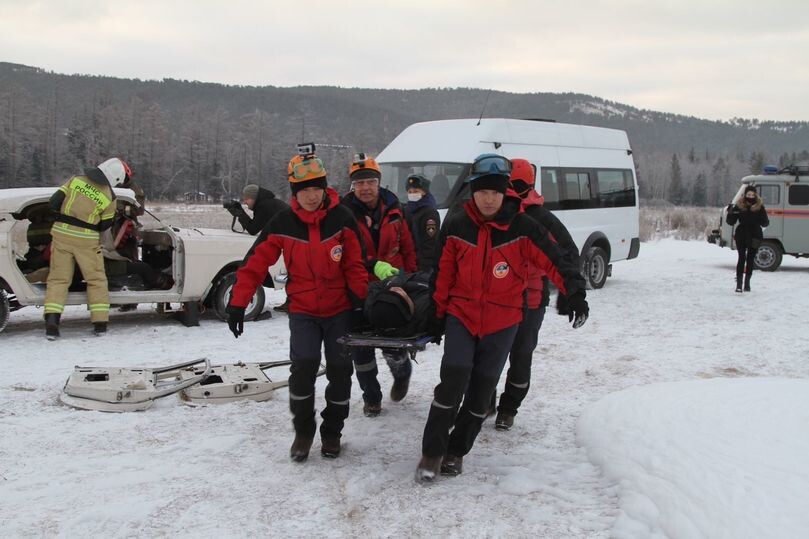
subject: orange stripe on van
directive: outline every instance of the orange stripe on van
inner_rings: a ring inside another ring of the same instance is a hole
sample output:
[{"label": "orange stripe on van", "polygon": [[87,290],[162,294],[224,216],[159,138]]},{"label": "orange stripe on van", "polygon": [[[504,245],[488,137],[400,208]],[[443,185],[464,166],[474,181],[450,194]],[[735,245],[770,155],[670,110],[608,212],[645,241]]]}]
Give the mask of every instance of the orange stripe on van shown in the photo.
[{"label": "orange stripe on van", "polygon": [[790,218],[809,218],[809,210],[772,210],[768,209],[767,211],[768,215],[772,216],[776,216]]}]

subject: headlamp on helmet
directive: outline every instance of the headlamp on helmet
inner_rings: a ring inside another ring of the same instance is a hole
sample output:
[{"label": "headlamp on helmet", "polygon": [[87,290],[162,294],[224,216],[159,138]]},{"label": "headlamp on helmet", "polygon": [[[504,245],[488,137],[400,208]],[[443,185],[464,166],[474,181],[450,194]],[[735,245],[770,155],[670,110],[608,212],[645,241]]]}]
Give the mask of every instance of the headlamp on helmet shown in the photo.
[{"label": "headlamp on helmet", "polygon": [[349,176],[351,180],[358,180],[374,178],[381,179],[381,171],[379,166],[374,158],[363,153],[359,153],[354,156],[353,162],[349,166]]}]

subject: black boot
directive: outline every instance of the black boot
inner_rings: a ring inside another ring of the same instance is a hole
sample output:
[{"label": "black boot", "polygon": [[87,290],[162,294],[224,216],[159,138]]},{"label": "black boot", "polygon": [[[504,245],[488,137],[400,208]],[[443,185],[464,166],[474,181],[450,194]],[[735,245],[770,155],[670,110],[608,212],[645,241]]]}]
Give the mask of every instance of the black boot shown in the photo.
[{"label": "black boot", "polygon": [[462,474],[463,462],[463,456],[448,455],[444,457],[440,470],[441,475],[446,476],[456,476]]},{"label": "black boot", "polygon": [[326,458],[336,458],[340,455],[341,449],[341,442],[340,437],[331,435],[332,436],[327,436],[321,435],[322,446],[321,451],[322,456]]},{"label": "black boot", "polygon": [[429,483],[433,482],[439,473],[442,461],[442,456],[434,457],[422,456],[422,457],[417,467],[415,479],[420,483]]},{"label": "black boot", "polygon": [[749,272],[745,274],[744,282],[744,286],[743,290],[746,292],[750,292],[751,290],[750,285],[750,281],[752,273],[750,272]]},{"label": "black boot", "polygon": [[57,313],[45,313],[46,337],[49,340],[57,340],[60,336],[59,327],[61,314]]},{"label": "black boot", "polygon": [[503,411],[499,411],[496,417],[495,424],[496,430],[507,431],[511,429],[514,423],[515,415],[508,412]]},{"label": "black boot", "polygon": [[307,459],[314,439],[310,437],[305,437],[297,434],[290,449],[290,456],[293,461],[298,462],[303,462]]},{"label": "black boot", "polygon": [[407,394],[409,387],[410,376],[402,378],[394,378],[390,393],[390,397],[392,401],[397,402],[402,400]]},{"label": "black boot", "polygon": [[736,287],[735,292],[740,293],[742,293],[742,286],[743,274],[739,273],[737,273],[736,283]]},{"label": "black boot", "polygon": [[107,322],[93,322],[93,332],[95,336],[102,336],[106,335],[107,331]]}]

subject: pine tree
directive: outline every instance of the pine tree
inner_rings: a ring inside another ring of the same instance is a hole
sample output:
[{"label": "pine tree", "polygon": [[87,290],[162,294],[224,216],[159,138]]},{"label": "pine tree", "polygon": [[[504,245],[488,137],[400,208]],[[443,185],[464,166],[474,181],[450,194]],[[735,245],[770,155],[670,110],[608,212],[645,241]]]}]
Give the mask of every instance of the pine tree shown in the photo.
[{"label": "pine tree", "polygon": [[695,179],[693,186],[692,197],[692,204],[695,206],[702,207],[706,206],[707,198],[707,183],[705,173],[700,172]]},{"label": "pine tree", "polygon": [[686,191],[683,184],[682,173],[677,154],[676,153],[672,155],[669,194],[668,200],[676,205],[682,205],[686,203]]}]

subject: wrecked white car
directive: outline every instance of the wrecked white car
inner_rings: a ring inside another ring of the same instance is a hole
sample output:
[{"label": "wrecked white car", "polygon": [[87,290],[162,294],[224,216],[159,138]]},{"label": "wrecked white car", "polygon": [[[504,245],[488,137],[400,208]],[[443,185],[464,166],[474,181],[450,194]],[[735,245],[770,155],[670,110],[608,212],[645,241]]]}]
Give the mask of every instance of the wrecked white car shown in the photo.
[{"label": "wrecked white car", "polygon": [[[145,225],[135,231],[136,255],[140,260],[166,276],[167,289],[150,289],[135,275],[109,277],[110,304],[155,304],[160,311],[177,313],[185,325],[198,325],[199,314],[207,308],[212,308],[221,319],[226,320],[225,311],[235,279],[235,272],[256,239],[252,236],[228,230],[199,228],[180,228],[158,222]],[[57,188],[0,189],[0,288],[5,292],[0,294],[0,332],[6,326],[9,313],[27,306],[43,306],[46,289],[49,230],[54,218],[48,210],[49,199]],[[87,303],[84,283],[75,278],[65,304],[82,305]],[[259,286],[246,312],[246,319],[254,319],[264,310],[265,291]],[[283,281],[284,263],[280,260],[271,269],[265,285]],[[127,189],[114,189],[118,201],[138,208],[134,193]]]}]

